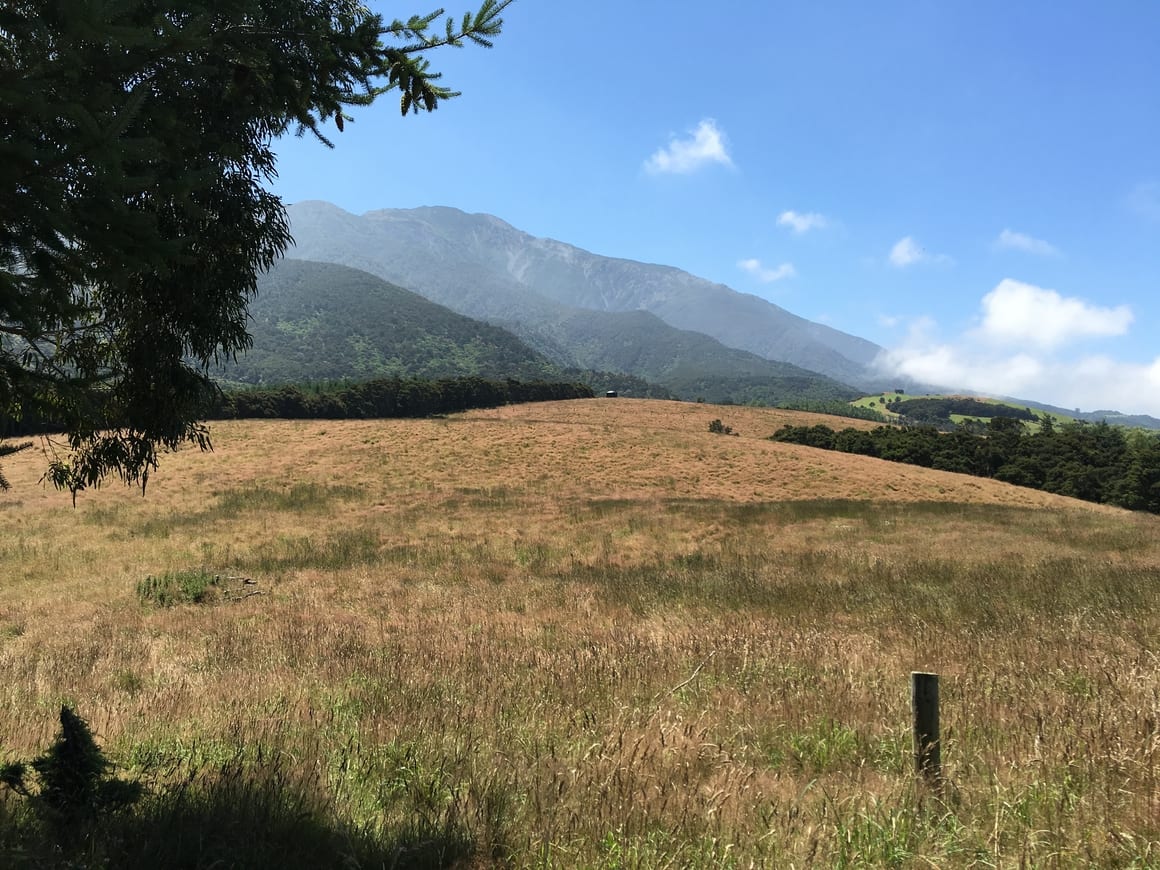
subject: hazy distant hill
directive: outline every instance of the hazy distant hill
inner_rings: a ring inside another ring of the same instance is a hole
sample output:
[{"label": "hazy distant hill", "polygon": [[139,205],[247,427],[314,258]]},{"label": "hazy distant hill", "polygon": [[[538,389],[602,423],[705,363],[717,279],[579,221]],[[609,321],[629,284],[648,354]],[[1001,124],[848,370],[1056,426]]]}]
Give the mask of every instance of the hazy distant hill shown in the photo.
[{"label": "hazy distant hill", "polygon": [[[591,333],[581,342],[567,330],[578,308],[611,314],[651,312],[671,327],[708,334],[725,345],[829,376],[843,382],[865,383],[874,379],[865,368],[881,349],[870,342],[806,320],[764,300],[694,276],[671,267],[603,257],[557,241],[532,237],[489,215],[470,215],[455,209],[438,207],[374,211],[358,217],[328,203],[306,201],[289,207],[296,244],[289,256],[340,263],[363,269],[470,316],[502,323],[534,343],[536,335],[551,335],[557,355],[583,353],[577,342],[591,344]],[[622,335],[643,320],[628,318],[618,324],[615,316],[603,322]]]},{"label": "hazy distant hill", "polygon": [[330,263],[284,260],[259,279],[258,295],[250,306],[252,348],[236,362],[221,367],[220,375],[227,380],[248,383],[351,379],[391,376],[437,377],[467,375],[537,379],[557,376],[558,368],[504,329],[459,315],[420,296],[361,271]]},{"label": "hazy distant hill", "polygon": [[1051,414],[1095,423],[1104,422],[1108,424],[1156,430],[1160,430],[1160,419],[1149,415],[1139,414],[1126,414],[1120,411],[1106,410],[1084,411],[1077,409],[1066,409],[1056,406],[1039,403],[1033,401],[1015,400],[1031,408]]},{"label": "hazy distant hill", "polygon": [[[577,311],[565,317],[546,338],[546,342],[564,343],[566,337],[572,364],[581,368],[631,372],[665,386],[683,398],[699,397],[711,402],[774,404],[793,399],[807,399],[848,401],[857,397],[858,391],[842,383],[788,363],[772,361],[749,352],[731,348],[699,332],[675,329],[647,311],[622,312]],[[541,346],[533,339],[532,346]]]}]

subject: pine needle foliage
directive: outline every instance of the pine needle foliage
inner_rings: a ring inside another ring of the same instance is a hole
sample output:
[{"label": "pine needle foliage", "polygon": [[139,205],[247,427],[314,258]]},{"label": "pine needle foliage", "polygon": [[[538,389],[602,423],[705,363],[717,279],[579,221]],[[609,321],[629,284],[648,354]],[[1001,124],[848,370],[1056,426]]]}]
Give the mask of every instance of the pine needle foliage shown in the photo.
[{"label": "pine needle foliage", "polygon": [[112,474],[144,488],[161,452],[189,442],[205,450],[211,445],[201,419],[217,393],[208,375],[209,366],[247,350],[246,312],[259,274],[269,268],[291,241],[283,203],[266,188],[277,172],[273,141],[286,132],[308,133],[330,146],[324,127],[332,121],[340,133],[351,118],[346,112],[398,89],[402,115],[431,110],[458,93],[440,83],[425,54],[440,47],[492,44],[510,0],[485,0],[478,11],[439,26],[444,11],[388,23],[355,0],[13,0],[0,5],[0,426],[29,419],[61,421],[67,436],[53,452],[46,478],[76,495]]}]

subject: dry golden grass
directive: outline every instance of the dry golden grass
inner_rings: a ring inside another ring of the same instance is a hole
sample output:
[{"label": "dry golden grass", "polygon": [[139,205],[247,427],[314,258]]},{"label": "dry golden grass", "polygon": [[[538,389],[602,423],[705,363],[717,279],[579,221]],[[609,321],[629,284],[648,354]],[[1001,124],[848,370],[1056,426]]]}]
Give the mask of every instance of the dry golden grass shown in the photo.
[{"label": "dry golden grass", "polygon": [[[556,866],[866,866],[1155,865],[1160,859],[1160,661],[1160,520],[984,480],[766,441],[784,423],[836,422],[797,412],[618,399],[524,405],[424,421],[231,422],[213,425],[215,452],[166,456],[145,497],[113,485],[71,501],[36,484],[45,461],[30,450],[4,463],[14,490],[0,497],[0,687],[0,753],[25,758],[51,739],[56,705],[75,703],[122,764],[172,777],[242,758],[247,771],[278,761],[333,821],[386,838],[408,829],[470,843],[468,863]],[[943,673],[948,793],[942,802],[914,787],[907,758],[907,672],[930,668]],[[195,568],[252,578],[261,594],[207,606],[147,607],[134,592],[144,577]],[[742,433],[737,438],[708,433],[714,417]]]}]

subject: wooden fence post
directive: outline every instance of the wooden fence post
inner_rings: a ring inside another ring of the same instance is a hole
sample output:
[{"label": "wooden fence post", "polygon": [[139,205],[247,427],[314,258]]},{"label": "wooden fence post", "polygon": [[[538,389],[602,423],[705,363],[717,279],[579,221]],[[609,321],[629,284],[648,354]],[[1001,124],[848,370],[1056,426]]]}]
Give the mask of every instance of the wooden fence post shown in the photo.
[{"label": "wooden fence post", "polygon": [[939,676],[933,673],[911,672],[911,691],[913,718],[914,752],[916,771],[929,785],[938,786],[941,782],[941,756],[939,710]]}]

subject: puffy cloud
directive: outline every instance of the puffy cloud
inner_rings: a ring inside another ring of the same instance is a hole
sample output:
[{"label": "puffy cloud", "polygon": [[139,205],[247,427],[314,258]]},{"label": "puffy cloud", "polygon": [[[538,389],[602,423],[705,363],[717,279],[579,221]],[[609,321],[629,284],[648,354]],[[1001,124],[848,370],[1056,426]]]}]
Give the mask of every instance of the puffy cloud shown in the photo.
[{"label": "puffy cloud", "polygon": [[683,139],[673,137],[668,146],[657,150],[644,164],[646,171],[652,174],[687,174],[714,163],[729,166],[734,165],[728,153],[725,134],[712,119],[704,119]]},{"label": "puffy cloud", "polygon": [[1160,416],[1160,357],[1145,364],[1119,361],[1100,355],[1084,356],[1073,360],[1045,359],[1024,352],[990,357],[984,356],[967,345],[937,344],[923,346],[905,346],[885,352],[877,362],[877,368],[891,376],[906,375],[920,382],[973,391],[985,395],[1014,397],[1088,411],[1111,410]]},{"label": "puffy cloud", "polygon": [[1004,229],[997,238],[994,244],[995,248],[1001,250],[1013,250],[1043,256],[1051,256],[1058,255],[1059,250],[1046,241],[1018,232],[1008,229]]},{"label": "puffy cloud", "polygon": [[940,338],[936,324],[930,318],[919,318],[911,324],[906,340],[881,354],[875,365],[886,376],[907,376],[921,382],[997,396],[1009,396],[1091,411],[1103,409],[1160,416],[1160,357],[1145,363],[1116,360],[1099,353],[1067,354],[1062,348],[1067,341],[1124,334],[1132,318],[1127,307],[1102,308],[1043,289],[1007,279],[983,297],[981,326],[953,339]]},{"label": "puffy cloud", "polygon": [[1064,297],[1055,291],[1008,279],[1004,280],[982,299],[983,316],[979,334],[993,342],[1003,344],[1028,344],[1044,348],[1053,348],[1078,338],[1115,336],[1125,334],[1133,319],[1132,309],[1124,305],[1111,308],[1095,306],[1075,297]]},{"label": "puffy cloud", "polygon": [[787,262],[772,268],[766,268],[759,259],[752,258],[740,261],[737,266],[763,283],[769,283],[788,278],[795,277],[797,273],[793,265]]},{"label": "puffy cloud", "polygon": [[933,262],[948,263],[952,260],[947,256],[942,254],[932,254],[921,248],[912,236],[906,236],[898,241],[892,248],[889,257],[889,263],[898,268],[904,268],[923,262]]},{"label": "puffy cloud", "polygon": [[777,225],[790,227],[795,234],[803,234],[815,229],[822,229],[828,226],[829,222],[824,216],[818,213],[800,213],[790,210],[781,213],[777,219]]},{"label": "puffy cloud", "polygon": [[908,236],[899,240],[892,248],[889,257],[891,264],[901,269],[920,261],[923,257],[922,251],[912,237]]}]

